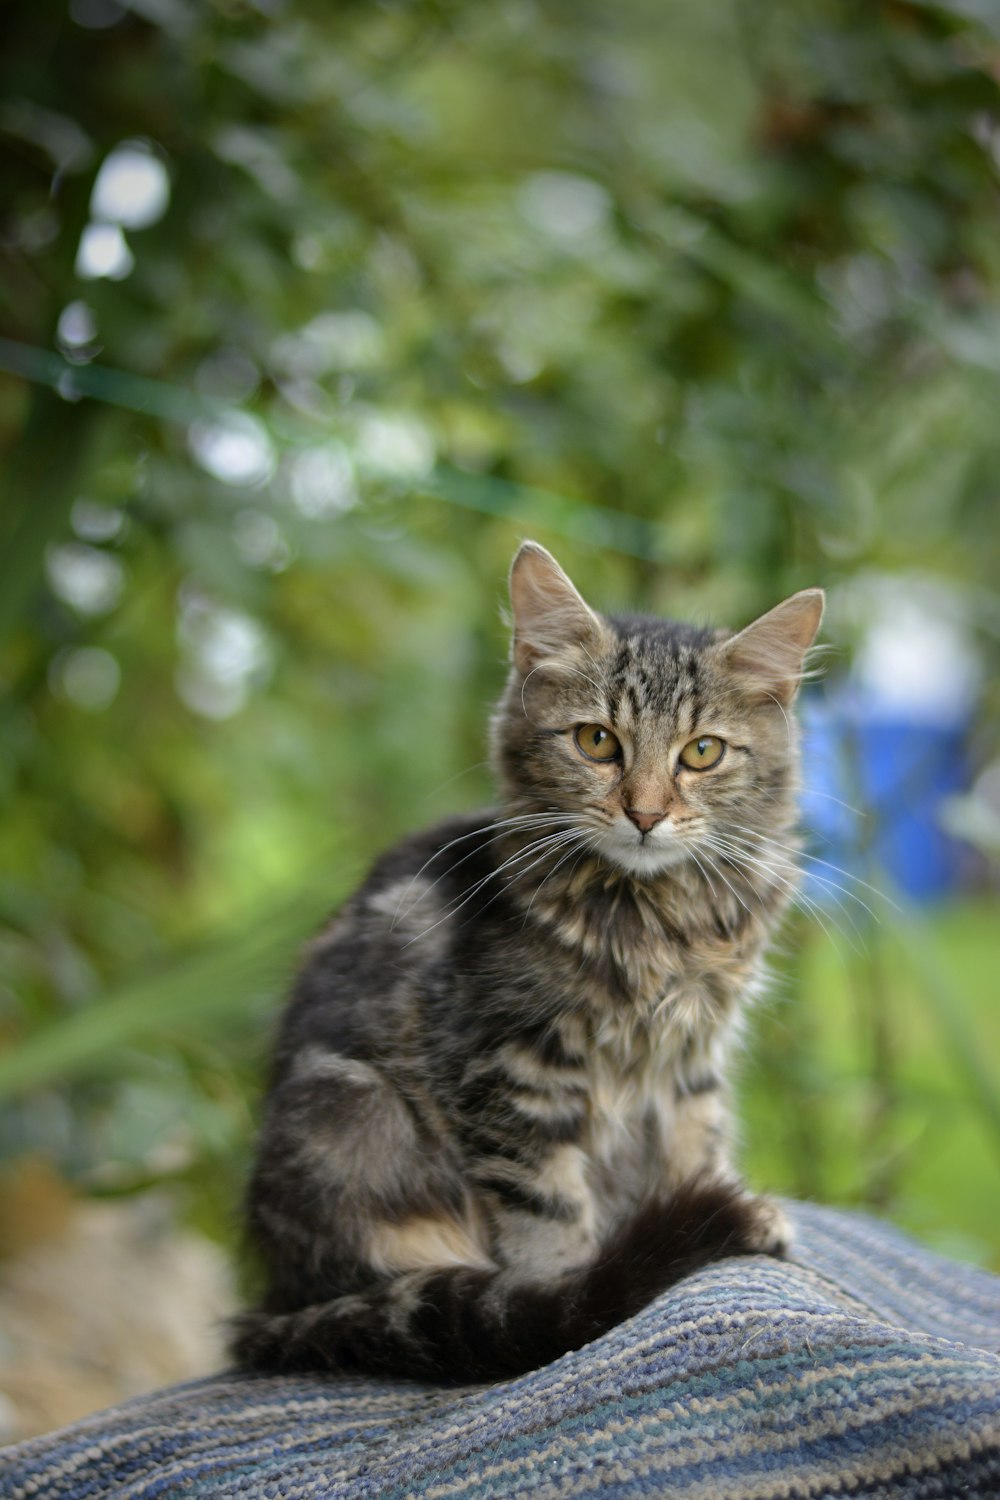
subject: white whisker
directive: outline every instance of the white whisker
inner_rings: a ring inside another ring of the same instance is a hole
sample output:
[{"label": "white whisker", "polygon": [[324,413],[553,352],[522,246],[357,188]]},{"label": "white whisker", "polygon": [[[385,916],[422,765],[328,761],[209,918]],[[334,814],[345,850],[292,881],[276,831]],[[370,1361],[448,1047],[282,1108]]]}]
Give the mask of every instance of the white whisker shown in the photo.
[{"label": "white whisker", "polygon": [[403,903],[415,883],[433,862],[456,845],[497,829],[502,830],[473,848],[468,854],[445,869],[425,890],[432,890],[449,874],[474,855],[477,849],[496,842],[514,831],[561,824],[577,819],[578,815],[559,813],[555,809],[546,813],[517,815],[475,828],[436,849],[410,879],[400,898],[389,930],[395,930],[396,923],[412,909],[412,904],[403,911]]},{"label": "white whisker", "polygon": [[567,841],[578,838],[578,829],[561,829],[529,844],[509,857],[472,885],[461,892],[439,918],[403,945],[404,949],[426,936],[468,904],[485,885],[539,850],[544,851],[518,874],[525,874]]},{"label": "white whisker", "polygon": [[711,868],[721,881],[725,884],[737,901],[749,915],[753,915],[750,908],[716,863],[707,852],[705,840],[701,841],[700,850]]},{"label": "white whisker", "polygon": [[803,786],[800,790],[800,797],[807,799],[817,797],[830,801],[859,818],[863,818],[865,814],[864,810],[858,808],[831,793],[813,787]]},{"label": "white whisker", "polygon": [[791,725],[787,715],[779,699],[774,694],[768,693],[764,695],[775,703],[781,713],[785,723],[788,748],[791,749],[793,741]]},{"label": "white whisker", "polygon": [[[790,903],[805,911],[820,925],[831,941],[836,943],[817,904],[804,894],[793,880],[754,857],[719,842],[713,841],[711,847],[736,868],[742,868],[749,879],[750,873],[755,868],[761,870],[775,883],[786,889]],[[845,917],[850,921],[849,915],[845,913]]]},{"label": "white whisker", "polygon": [[487,769],[489,765],[489,760],[482,760],[459,771],[438,785],[432,788],[419,798],[416,805],[422,806],[461,779],[478,771]]},{"label": "white whisker", "polygon": [[[766,837],[774,847],[792,852],[797,860],[820,865],[836,874],[841,875],[848,881],[865,889],[898,913],[900,908],[885,892],[844,868],[810,853],[805,850],[795,850],[792,846],[780,844],[769,836],[761,835],[758,831],[742,825],[733,824],[737,830],[759,840]],[[841,891],[867,910],[875,921],[879,921],[877,914],[858,896],[847,887],[818,875],[812,871],[808,871],[810,877]]]},{"label": "white whisker", "polygon": [[688,851],[704,877],[714,900],[717,899],[717,892],[712,882],[711,877],[699,858],[693,844]]},{"label": "white whisker", "polygon": [[[532,905],[544,886],[556,873],[561,867],[575,852],[575,846],[571,845],[567,852],[562,855],[551,871],[547,873],[539,883],[531,898],[525,911],[524,921],[526,924]],[[580,833],[577,836],[579,847],[576,860],[569,873],[571,877],[580,860],[589,848],[597,850],[597,841],[595,835]]]},{"label": "white whisker", "polygon": [[[795,864],[781,856],[780,868],[749,851],[744,841],[716,834],[712,836],[712,846],[738,868],[742,864],[747,870],[757,869],[787,890],[791,902],[817,922],[835,947],[836,941],[826,922],[820,905],[803,891],[794,877],[801,873]],[[834,903],[858,940],[856,945],[840,925],[836,929],[855,952],[864,952],[864,938],[854,919],[841,900],[833,896]],[[844,892],[862,905],[866,905],[850,892]]]}]

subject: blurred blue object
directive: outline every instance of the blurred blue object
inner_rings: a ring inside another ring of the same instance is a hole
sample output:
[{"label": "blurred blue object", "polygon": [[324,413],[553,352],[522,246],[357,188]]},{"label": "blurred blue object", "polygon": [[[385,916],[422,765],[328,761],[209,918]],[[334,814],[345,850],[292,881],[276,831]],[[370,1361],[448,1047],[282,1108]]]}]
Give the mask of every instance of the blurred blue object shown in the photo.
[{"label": "blurred blue object", "polygon": [[[863,695],[842,691],[833,695],[807,694],[802,707],[802,821],[811,854],[877,885],[879,870],[888,876],[886,895],[894,888],[915,901],[928,902],[945,896],[960,884],[965,861],[962,846],[944,832],[938,814],[943,800],[967,787],[967,721],[948,715],[940,722],[883,706]],[[839,894],[825,882],[843,879],[819,863],[807,878],[807,893],[815,900],[832,899]]]}]

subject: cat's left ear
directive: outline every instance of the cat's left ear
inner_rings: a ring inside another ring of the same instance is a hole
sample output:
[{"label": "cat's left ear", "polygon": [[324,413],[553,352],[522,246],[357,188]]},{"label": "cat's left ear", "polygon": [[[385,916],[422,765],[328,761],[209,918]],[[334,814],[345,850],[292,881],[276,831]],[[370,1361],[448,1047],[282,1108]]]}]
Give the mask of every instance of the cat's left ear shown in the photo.
[{"label": "cat's left ear", "polygon": [[810,588],[794,594],[722,644],[721,657],[730,670],[759,687],[763,693],[787,707],[794,699],[802,679],[804,658],[816,635],[822,619],[825,597],[821,588]]},{"label": "cat's left ear", "polygon": [[511,569],[509,583],[513,622],[512,656],[516,667],[526,675],[547,658],[557,657],[569,648],[595,641],[603,633],[600,618],[591,610],[561,567],[546,549],[532,541],[525,541],[515,556]]}]

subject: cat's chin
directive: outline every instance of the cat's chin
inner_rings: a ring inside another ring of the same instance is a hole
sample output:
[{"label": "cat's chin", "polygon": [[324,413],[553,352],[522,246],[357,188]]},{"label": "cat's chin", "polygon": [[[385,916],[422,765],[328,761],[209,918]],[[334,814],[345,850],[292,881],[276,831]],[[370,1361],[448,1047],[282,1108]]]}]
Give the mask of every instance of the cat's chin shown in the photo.
[{"label": "cat's chin", "polygon": [[682,844],[673,841],[669,843],[632,840],[625,837],[613,837],[603,842],[600,851],[604,857],[630,875],[644,879],[651,879],[671,869],[675,869],[690,859],[690,854]]}]

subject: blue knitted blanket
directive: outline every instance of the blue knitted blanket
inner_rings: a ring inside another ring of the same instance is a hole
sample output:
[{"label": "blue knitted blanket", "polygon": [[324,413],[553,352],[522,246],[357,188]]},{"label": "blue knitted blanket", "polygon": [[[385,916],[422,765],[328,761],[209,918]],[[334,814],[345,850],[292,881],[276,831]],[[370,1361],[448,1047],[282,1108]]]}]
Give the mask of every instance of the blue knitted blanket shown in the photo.
[{"label": "blue knitted blanket", "polygon": [[254,1500],[332,1500],[477,1497],[674,1497],[681,1500],[801,1500],[814,1497],[1000,1500],[1000,1278],[930,1255],[899,1233],[860,1216],[798,1204],[790,1209],[798,1230],[794,1260],[733,1259],[694,1274],[613,1333],[531,1375],[490,1387],[445,1388],[353,1378],[222,1375],[140,1399],[0,1453],[0,1495],[5,1500],[175,1500],[202,1497]]}]

